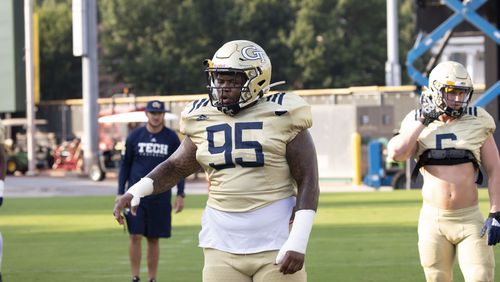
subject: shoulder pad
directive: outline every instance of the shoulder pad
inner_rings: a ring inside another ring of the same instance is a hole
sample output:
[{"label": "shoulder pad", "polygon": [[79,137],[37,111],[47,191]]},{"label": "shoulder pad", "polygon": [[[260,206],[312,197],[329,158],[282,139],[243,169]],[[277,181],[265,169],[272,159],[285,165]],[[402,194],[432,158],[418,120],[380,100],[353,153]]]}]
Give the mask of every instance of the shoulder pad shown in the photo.
[{"label": "shoulder pad", "polygon": [[209,98],[203,98],[194,101],[187,105],[183,112],[187,112],[185,113],[188,114],[202,107],[203,107],[207,106],[210,102]]},{"label": "shoulder pad", "polygon": [[189,122],[190,118],[196,115],[201,111],[207,108],[205,107],[210,104],[210,102],[209,98],[203,98],[194,101],[188,104],[184,109],[181,114],[180,123],[180,127],[179,129],[182,134],[189,135],[189,132],[186,132],[186,126]]},{"label": "shoulder pad", "polygon": [[277,93],[275,94],[270,95],[266,97],[265,96],[266,101],[271,102],[278,103],[276,104],[282,105],[283,103],[283,99],[286,93]]},{"label": "shoulder pad", "polygon": [[496,129],[496,125],[495,121],[491,115],[484,108],[480,107],[472,107],[476,110],[476,115],[480,122],[483,126],[489,133],[493,133]]},{"label": "shoulder pad", "polygon": [[287,142],[293,139],[297,134],[306,129],[312,127],[312,121],[311,106],[301,97],[295,94],[291,93],[277,93],[263,98],[266,99],[266,103],[270,103],[276,106],[273,107],[274,115],[279,116],[287,117],[287,122],[289,123],[291,135],[287,138]]},{"label": "shoulder pad", "polygon": [[472,116],[476,116],[477,118],[478,114],[478,110],[477,107],[467,107],[464,114],[470,115]]},{"label": "shoulder pad", "polygon": [[270,103],[274,103],[282,108],[289,110],[292,110],[296,108],[300,108],[305,106],[310,107],[310,105],[301,97],[295,94],[291,93],[285,93],[281,92],[264,97],[263,99]]}]

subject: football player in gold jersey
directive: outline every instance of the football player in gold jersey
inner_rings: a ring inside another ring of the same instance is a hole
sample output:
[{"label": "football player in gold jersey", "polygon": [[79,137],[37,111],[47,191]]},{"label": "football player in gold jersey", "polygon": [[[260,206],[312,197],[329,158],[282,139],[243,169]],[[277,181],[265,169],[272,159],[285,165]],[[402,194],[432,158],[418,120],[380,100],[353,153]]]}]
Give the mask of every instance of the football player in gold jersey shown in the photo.
[{"label": "football player in gold jersey", "polygon": [[[500,241],[500,159],[496,144],[492,134],[495,129],[494,119],[483,109],[468,106],[473,90],[472,80],[463,65],[455,62],[447,61],[439,64],[433,69],[429,77],[429,87],[421,94],[421,109],[410,112],[403,121],[399,133],[391,139],[388,145],[389,156],[396,160],[405,160],[412,156],[417,159],[417,170],[419,167],[424,179],[422,190],[423,204],[419,218],[418,233],[418,246],[421,264],[424,270],[427,281],[452,281],[453,263],[456,255],[465,281],[494,281],[494,259],[492,246]],[[478,165],[481,164],[488,176],[488,184],[490,203],[490,214],[485,223],[478,207],[477,183],[483,179]],[[483,236],[487,232],[487,238]]]},{"label": "football player in gold jersey", "polygon": [[[304,268],[305,252],[317,207],[319,194],[317,162],[314,144],[308,129],[312,124],[310,106],[301,98],[295,95],[282,93],[264,96],[274,84],[270,84],[271,74],[271,62],[263,49],[255,43],[243,39],[226,43],[216,52],[212,60],[205,60],[209,97],[189,104],[182,113],[180,129],[186,136],[178,150],[167,160],[158,166],[117,200],[114,211],[115,219],[122,225],[121,209],[131,204],[133,211],[142,196],[167,191],[181,179],[193,173],[201,167],[205,170],[209,183],[209,195],[202,219],[202,229],[199,235],[199,245],[204,251],[203,281],[307,281]],[[289,223],[291,218],[295,218],[290,230]]]}]

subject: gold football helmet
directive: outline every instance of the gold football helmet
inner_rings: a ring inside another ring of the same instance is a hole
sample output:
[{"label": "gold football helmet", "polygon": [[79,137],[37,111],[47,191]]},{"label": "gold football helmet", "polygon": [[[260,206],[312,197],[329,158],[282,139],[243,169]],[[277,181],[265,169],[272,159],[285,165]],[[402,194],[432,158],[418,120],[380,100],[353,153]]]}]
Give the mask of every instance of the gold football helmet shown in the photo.
[{"label": "gold football helmet", "polygon": [[[230,115],[235,115],[242,109],[246,108],[252,105],[269,90],[271,77],[271,61],[265,52],[260,46],[253,42],[245,40],[234,40],[226,43],[217,51],[211,60],[205,60],[205,70],[208,84],[209,96],[212,106],[216,107],[221,111]],[[230,96],[227,93],[236,91],[239,92],[239,99],[230,99],[224,96]],[[228,74],[234,76],[234,79],[227,78]],[[221,81],[221,75],[226,77]]]},{"label": "gold football helmet", "polygon": [[439,63],[431,72],[429,76],[429,88],[431,91],[431,97],[435,105],[446,114],[453,117],[459,117],[464,114],[473,94],[473,86],[472,81],[465,67],[459,63],[451,61],[444,61],[446,62]]}]

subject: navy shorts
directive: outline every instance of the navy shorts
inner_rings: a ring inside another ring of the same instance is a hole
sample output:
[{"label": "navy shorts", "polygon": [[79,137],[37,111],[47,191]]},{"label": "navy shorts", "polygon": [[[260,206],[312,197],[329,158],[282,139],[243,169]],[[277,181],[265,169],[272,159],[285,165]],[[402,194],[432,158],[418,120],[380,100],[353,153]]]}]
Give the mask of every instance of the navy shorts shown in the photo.
[{"label": "navy shorts", "polygon": [[128,209],[125,213],[129,234],[135,234],[142,235],[149,238],[167,238],[171,236],[171,212],[172,208],[171,203],[171,191],[159,194],[147,196],[141,199],[136,216],[133,216]]}]

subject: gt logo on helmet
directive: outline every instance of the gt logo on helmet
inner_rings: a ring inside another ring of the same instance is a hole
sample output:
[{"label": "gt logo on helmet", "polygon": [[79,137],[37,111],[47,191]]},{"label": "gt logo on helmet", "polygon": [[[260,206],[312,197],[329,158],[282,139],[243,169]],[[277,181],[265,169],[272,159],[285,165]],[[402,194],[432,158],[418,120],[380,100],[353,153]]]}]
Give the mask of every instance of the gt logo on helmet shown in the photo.
[{"label": "gt logo on helmet", "polygon": [[259,51],[255,46],[247,46],[242,49],[241,53],[244,58],[250,60],[255,60],[260,59],[262,63],[263,62],[265,61],[265,56],[263,51]]}]

